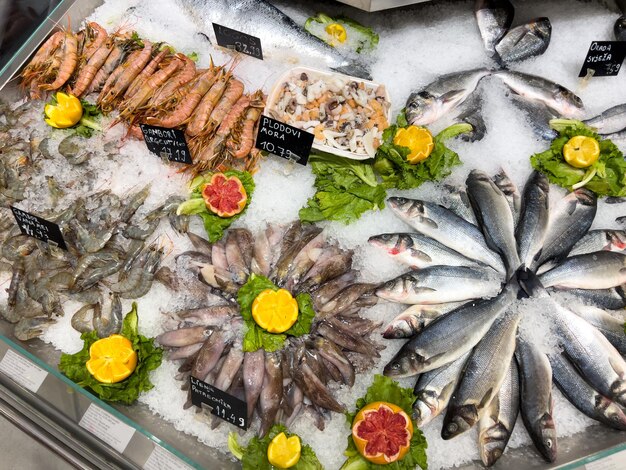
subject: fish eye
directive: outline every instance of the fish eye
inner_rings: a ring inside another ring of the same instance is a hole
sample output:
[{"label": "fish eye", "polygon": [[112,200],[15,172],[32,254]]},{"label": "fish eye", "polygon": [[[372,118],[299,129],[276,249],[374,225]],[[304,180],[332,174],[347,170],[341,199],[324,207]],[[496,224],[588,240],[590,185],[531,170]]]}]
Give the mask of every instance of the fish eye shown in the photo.
[{"label": "fish eye", "polygon": [[454,433],[455,432],[458,430],[458,425],[455,423],[449,423],[447,427],[448,432]]},{"label": "fish eye", "polygon": [[394,362],[391,367],[392,370],[396,370],[400,369],[400,364],[398,362]]},{"label": "fish eye", "polygon": [[548,449],[551,449],[553,447],[553,443],[552,439],[546,439],[545,444]]},{"label": "fish eye", "polygon": [[389,234],[383,234],[382,236],[381,234],[381,239],[386,241],[391,239],[391,235]]}]

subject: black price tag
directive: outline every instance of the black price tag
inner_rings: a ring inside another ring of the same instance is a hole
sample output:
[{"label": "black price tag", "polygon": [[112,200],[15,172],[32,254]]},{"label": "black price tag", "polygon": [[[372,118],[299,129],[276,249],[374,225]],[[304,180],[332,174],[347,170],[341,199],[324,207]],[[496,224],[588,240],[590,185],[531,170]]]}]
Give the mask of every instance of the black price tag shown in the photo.
[{"label": "black price tag", "polygon": [[314,139],[313,134],[281,122],[266,116],[261,116],[261,118],[256,140],[256,148],[273,154],[306,166]]},{"label": "black price tag", "polygon": [[184,132],[180,130],[166,128],[144,124],[140,124],[141,129],[147,146],[150,152],[162,157],[164,156],[173,162],[189,164],[193,164],[190,152],[186,142]]},{"label": "black price tag", "polygon": [[244,33],[215,23],[213,23],[213,26],[217,42],[219,46],[235,50],[239,52],[253,57],[258,59],[263,60],[263,56],[261,42],[259,38]]},{"label": "black price tag", "polygon": [[249,425],[247,415],[247,403],[223,391],[190,375],[190,383],[191,397],[193,405],[200,407],[205,404],[212,408],[210,413],[246,431]]},{"label": "black price tag", "polygon": [[67,251],[67,247],[64,241],[62,233],[58,225],[39,217],[11,206],[12,211],[16,221],[22,233],[48,243],[52,242]]},{"label": "black price tag", "polygon": [[579,77],[585,77],[589,68],[594,70],[594,76],[614,76],[618,75],[619,71],[626,56],[626,42],[622,41],[593,41],[589,49],[584,63],[580,72]]}]

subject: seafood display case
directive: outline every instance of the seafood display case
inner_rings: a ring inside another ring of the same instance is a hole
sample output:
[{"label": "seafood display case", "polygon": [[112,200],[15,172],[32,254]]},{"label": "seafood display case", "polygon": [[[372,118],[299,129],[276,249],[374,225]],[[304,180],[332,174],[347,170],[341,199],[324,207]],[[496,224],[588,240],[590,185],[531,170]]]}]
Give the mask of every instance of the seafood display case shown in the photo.
[{"label": "seafood display case", "polygon": [[[175,425],[152,412],[146,404],[138,403],[129,406],[105,403],[73,382],[57,370],[61,352],[37,338],[24,343],[17,339],[12,325],[0,320],[0,413],[15,425],[42,442],[76,468],[188,469],[239,469],[241,464],[201,442],[194,436],[180,431]],[[590,470],[626,468],[626,439],[623,434],[603,426],[590,426],[583,432],[559,439],[559,460],[555,463],[547,463],[538,459],[528,446],[508,449],[495,468],[523,469],[578,468]],[[43,19],[32,18],[34,26],[24,29],[20,38],[12,38],[12,48],[6,48],[0,36],[0,101],[18,102],[25,95],[14,78],[53,29],[71,17],[72,24],[78,25],[103,4],[103,0],[50,1]],[[429,1],[389,0],[338,0],[342,3],[370,12],[399,7]],[[483,468],[478,461],[457,467],[462,469]]]}]

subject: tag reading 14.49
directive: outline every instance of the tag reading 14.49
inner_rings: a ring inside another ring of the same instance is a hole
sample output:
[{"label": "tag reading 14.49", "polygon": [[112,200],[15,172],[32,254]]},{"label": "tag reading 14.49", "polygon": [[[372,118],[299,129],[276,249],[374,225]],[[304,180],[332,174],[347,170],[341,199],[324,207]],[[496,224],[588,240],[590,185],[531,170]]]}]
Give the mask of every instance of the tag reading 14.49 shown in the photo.
[{"label": "tag reading 14.49", "polygon": [[244,430],[248,429],[247,406],[246,402],[190,375],[190,389],[192,402],[194,406],[200,407],[204,404],[211,408],[211,414],[216,416]]}]

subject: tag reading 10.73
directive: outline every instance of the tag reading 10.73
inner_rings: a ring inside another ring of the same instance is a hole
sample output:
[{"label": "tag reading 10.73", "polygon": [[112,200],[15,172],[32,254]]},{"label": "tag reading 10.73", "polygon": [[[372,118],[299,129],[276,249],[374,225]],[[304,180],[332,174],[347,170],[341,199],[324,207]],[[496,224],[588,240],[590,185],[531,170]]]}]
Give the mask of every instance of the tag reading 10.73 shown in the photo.
[{"label": "tag reading 10.73", "polygon": [[266,116],[261,116],[259,127],[256,140],[256,148],[273,154],[306,166],[314,139],[313,134],[281,122]]}]

